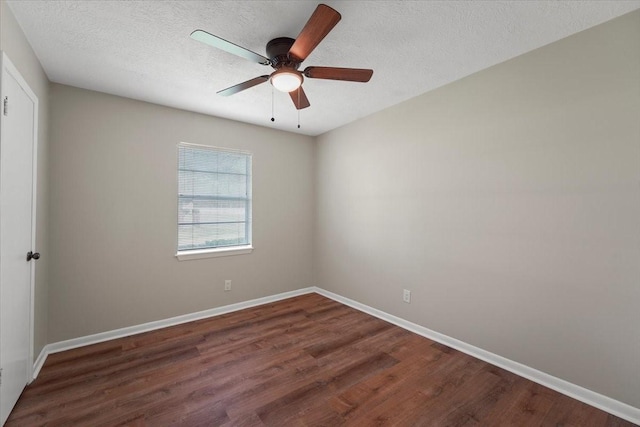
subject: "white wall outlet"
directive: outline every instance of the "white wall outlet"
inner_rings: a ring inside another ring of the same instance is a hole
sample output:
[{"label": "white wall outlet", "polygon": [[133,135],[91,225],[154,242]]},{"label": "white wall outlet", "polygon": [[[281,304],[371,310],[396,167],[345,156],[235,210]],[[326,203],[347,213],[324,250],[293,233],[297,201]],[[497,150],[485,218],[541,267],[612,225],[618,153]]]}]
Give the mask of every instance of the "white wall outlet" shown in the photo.
[{"label": "white wall outlet", "polygon": [[230,291],[231,289],[231,280],[225,280],[224,290],[226,291]]},{"label": "white wall outlet", "polygon": [[403,301],[406,303],[410,303],[411,301],[411,291],[406,289],[404,289],[403,292]]}]

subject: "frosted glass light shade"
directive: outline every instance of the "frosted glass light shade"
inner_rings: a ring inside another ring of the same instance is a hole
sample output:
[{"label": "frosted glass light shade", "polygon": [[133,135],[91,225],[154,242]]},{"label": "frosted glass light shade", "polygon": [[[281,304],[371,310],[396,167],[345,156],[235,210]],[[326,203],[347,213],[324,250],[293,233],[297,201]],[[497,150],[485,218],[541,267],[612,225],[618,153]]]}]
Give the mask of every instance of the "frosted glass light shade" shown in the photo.
[{"label": "frosted glass light shade", "polygon": [[270,80],[272,85],[278,90],[284,92],[291,92],[297,89],[302,83],[303,79],[301,73],[295,70],[280,69],[273,73]]}]

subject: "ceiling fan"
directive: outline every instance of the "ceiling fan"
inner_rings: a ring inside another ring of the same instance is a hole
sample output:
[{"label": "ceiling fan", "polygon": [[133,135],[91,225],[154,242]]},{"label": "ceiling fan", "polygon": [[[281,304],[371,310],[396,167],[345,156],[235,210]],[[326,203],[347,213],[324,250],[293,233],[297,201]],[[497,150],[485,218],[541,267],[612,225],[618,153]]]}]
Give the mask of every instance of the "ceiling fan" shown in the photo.
[{"label": "ceiling fan", "polygon": [[299,110],[310,106],[309,101],[301,85],[305,77],[323,79],[359,82],[369,82],[374,70],[364,69],[310,66],[301,71],[297,71],[301,64],[340,20],[341,16],[337,11],[326,5],[320,3],[296,39],[285,37],[279,37],[269,41],[266,46],[266,57],[202,30],[196,30],[191,33],[191,38],[246,59],[276,69],[269,75],[263,75],[216,92],[220,95],[229,96],[270,80],[273,87],[283,92],[288,92],[295,106]]}]

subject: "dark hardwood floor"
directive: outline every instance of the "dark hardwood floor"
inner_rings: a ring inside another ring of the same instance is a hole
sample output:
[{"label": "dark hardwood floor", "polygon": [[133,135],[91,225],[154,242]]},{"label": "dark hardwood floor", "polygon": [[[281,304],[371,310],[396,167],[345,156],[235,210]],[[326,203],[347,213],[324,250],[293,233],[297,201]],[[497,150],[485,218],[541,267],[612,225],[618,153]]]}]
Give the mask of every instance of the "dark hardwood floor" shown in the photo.
[{"label": "dark hardwood floor", "polygon": [[229,314],[55,354],[49,356],[37,380],[26,388],[8,420],[7,426],[158,426],[175,425],[198,426],[286,426],[290,425],[419,426],[499,425],[512,426],[628,426],[632,424],[496,367],[316,294],[310,294]]}]

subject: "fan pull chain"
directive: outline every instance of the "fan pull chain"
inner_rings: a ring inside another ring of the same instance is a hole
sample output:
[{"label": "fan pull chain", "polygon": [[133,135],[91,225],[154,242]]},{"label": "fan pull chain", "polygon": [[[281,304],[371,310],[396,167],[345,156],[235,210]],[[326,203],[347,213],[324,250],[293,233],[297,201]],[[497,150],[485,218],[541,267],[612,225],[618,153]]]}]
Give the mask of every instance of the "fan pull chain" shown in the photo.
[{"label": "fan pull chain", "polygon": [[[300,86],[298,89],[298,106],[300,106],[300,100],[302,88]],[[300,110],[298,107],[297,111],[298,119],[297,128],[300,129]]]},{"label": "fan pull chain", "polygon": [[272,114],[271,121],[273,122],[275,121],[274,114],[274,88],[272,85]]}]

